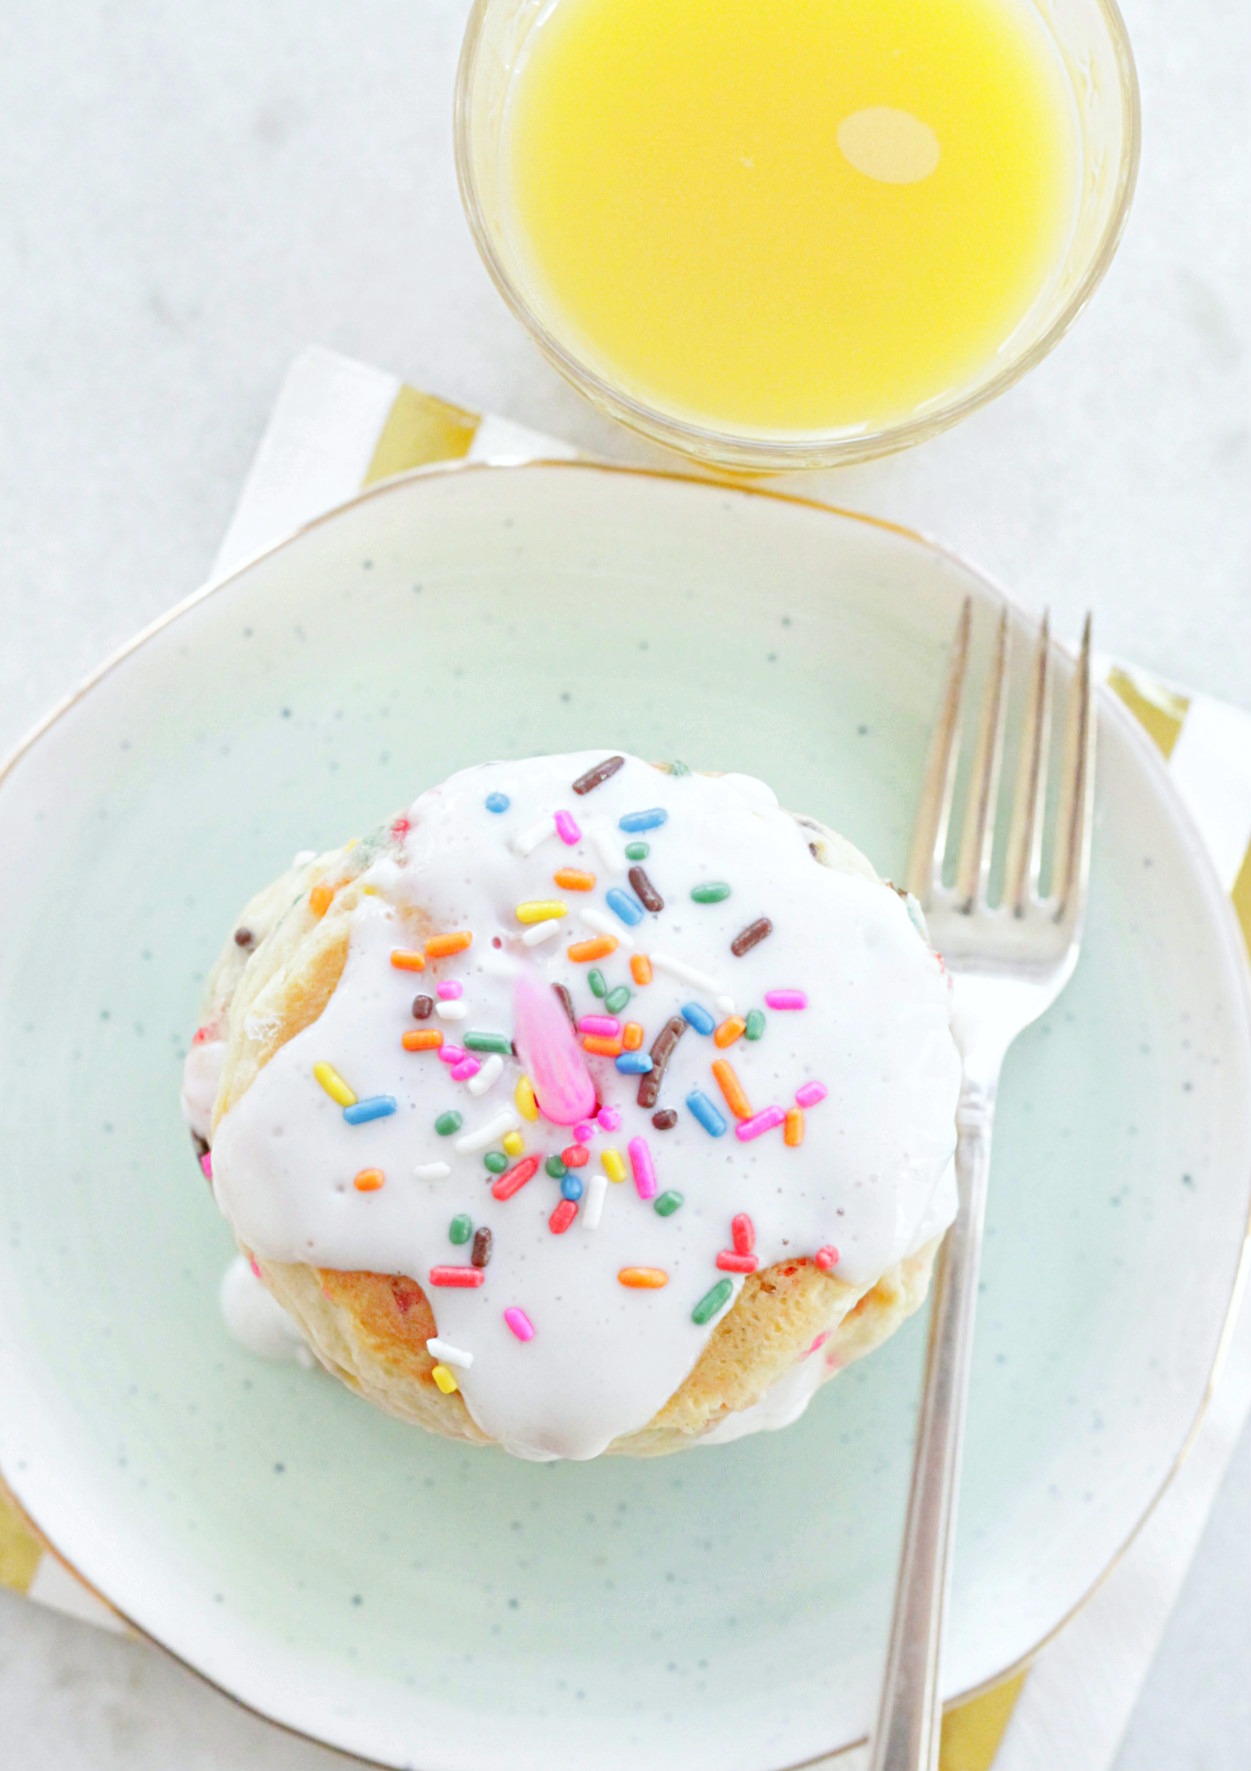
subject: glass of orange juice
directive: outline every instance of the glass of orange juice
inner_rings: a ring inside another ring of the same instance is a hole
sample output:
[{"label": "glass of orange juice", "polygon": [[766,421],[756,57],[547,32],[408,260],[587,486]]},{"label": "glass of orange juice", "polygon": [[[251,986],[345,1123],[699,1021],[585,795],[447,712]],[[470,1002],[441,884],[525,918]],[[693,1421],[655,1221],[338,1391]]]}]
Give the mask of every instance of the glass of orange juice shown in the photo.
[{"label": "glass of orange juice", "polygon": [[468,219],[491,276],[552,361],[594,403],[635,430],[690,455],[733,468],[781,470],[866,459],[924,439],[994,397],[1042,358],[1075,319],[1109,265],[1126,219],[1138,161],[1139,105],[1131,52],[1115,0],[475,0],[462,52],[456,98],[456,162]]}]

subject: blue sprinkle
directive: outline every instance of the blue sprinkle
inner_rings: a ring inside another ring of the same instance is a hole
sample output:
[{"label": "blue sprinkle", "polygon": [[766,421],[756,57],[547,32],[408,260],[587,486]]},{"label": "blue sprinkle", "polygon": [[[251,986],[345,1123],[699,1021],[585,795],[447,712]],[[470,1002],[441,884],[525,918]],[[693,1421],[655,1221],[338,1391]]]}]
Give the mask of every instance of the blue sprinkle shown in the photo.
[{"label": "blue sprinkle", "polygon": [[397,1107],[396,1099],[389,1095],[380,1095],[359,1100],[354,1104],[343,1109],[343,1116],[346,1122],[353,1126],[395,1114]]},{"label": "blue sprinkle", "polygon": [[486,798],[484,803],[487,810],[492,813],[501,814],[507,811],[510,806],[510,798],[501,792],[496,791],[489,794]]},{"label": "blue sprinkle", "polygon": [[582,1180],[571,1171],[563,1177],[561,1183],[561,1193],[564,1198],[575,1202],[581,1198],[584,1190]]},{"label": "blue sprinkle", "polygon": [[709,1134],[714,1137],[723,1136],[727,1129],[727,1121],[714,1104],[703,1091],[693,1090],[686,1098],[686,1104],[694,1116]]},{"label": "blue sprinkle", "polygon": [[653,1069],[653,1061],[647,1053],[640,1052],[623,1052],[616,1059],[616,1068],[620,1073],[635,1075],[645,1075]]},{"label": "blue sprinkle", "polygon": [[621,830],[632,833],[642,832],[659,827],[667,821],[668,813],[664,808],[651,808],[645,810],[629,813],[619,818],[619,826]]},{"label": "blue sprinkle", "polygon": [[606,903],[622,921],[629,926],[635,926],[642,921],[645,913],[642,904],[633,893],[622,888],[614,887],[606,893]]},{"label": "blue sprinkle", "polygon": [[712,1014],[700,1004],[692,1002],[684,1005],[680,1011],[684,1020],[697,1032],[704,1035],[710,1035],[715,1031],[716,1022]]}]

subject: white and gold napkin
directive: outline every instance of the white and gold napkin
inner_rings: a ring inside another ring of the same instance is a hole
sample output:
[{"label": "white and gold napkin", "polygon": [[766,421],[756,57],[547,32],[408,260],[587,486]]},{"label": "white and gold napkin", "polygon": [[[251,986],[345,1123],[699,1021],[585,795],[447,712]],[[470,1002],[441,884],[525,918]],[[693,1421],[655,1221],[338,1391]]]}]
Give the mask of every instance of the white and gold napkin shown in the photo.
[{"label": "white and gold napkin", "polygon": [[[943,1728],[942,1771],[1108,1771],[1251,1404],[1251,1298],[1244,1298],[1199,1435],[1158,1507],[1100,1588],[1027,1670],[947,1713]],[[270,544],[367,485],[397,472],[454,460],[522,461],[576,455],[571,447],[497,417],[477,415],[403,383],[393,374],[314,348],[293,362],[214,564],[214,577],[230,571]],[[1251,713],[1160,682],[1128,665],[1103,661],[1102,673],[1159,748],[1234,906],[1251,954]],[[0,1584],[107,1627],[124,1628],[110,1609],[61,1565],[0,1491]],[[831,1771],[854,1771],[857,1754],[830,1760]]]}]

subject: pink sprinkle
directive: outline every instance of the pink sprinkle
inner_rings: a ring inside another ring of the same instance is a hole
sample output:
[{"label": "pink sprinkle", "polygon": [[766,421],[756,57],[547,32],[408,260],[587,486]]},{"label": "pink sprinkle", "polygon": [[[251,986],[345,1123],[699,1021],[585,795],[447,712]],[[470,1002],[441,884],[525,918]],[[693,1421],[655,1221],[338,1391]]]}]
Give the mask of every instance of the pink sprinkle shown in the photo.
[{"label": "pink sprinkle", "polygon": [[259,1266],[254,1256],[249,1256],[249,1265],[252,1272],[257,1279],[261,1281],[263,1277]]},{"label": "pink sprinkle", "polygon": [[597,1116],[597,1122],[600,1128],[607,1132],[612,1132],[618,1129],[622,1122],[622,1115],[620,1109],[614,1106],[603,1106]]},{"label": "pink sprinkle", "polygon": [[620,1032],[620,1021],[615,1017],[596,1015],[589,1015],[581,1018],[579,1022],[579,1031],[585,1034],[597,1035],[614,1039]]},{"label": "pink sprinkle", "polygon": [[627,1147],[637,1191],[641,1199],[650,1200],[656,1197],[658,1190],[658,1183],[650,1150],[645,1139],[637,1137],[630,1140]]},{"label": "pink sprinkle", "polygon": [[504,1321],[515,1336],[522,1342],[527,1342],[534,1338],[535,1332],[533,1324],[525,1311],[517,1307],[509,1307],[503,1313]]},{"label": "pink sprinkle", "polygon": [[459,1082],[466,1081],[477,1075],[482,1066],[478,1058],[472,1055],[467,1055],[453,1066],[450,1073],[452,1080]]},{"label": "pink sprinkle", "polygon": [[755,1271],[758,1266],[758,1259],[754,1254],[748,1253],[743,1254],[730,1251],[720,1251],[716,1257],[716,1266],[719,1270],[746,1274]]},{"label": "pink sprinkle", "polygon": [[443,1000],[452,1000],[459,999],[463,993],[463,985],[460,981],[448,980],[437,984],[437,996]]},{"label": "pink sprinkle", "polygon": [[554,818],[557,834],[566,845],[574,847],[581,839],[581,831],[572,814],[566,810],[556,811]]},{"label": "pink sprinkle", "polygon": [[595,1123],[589,1120],[583,1120],[574,1125],[573,1132],[575,1144],[584,1145],[594,1136],[596,1128]]},{"label": "pink sprinkle", "polygon": [[807,1008],[808,1002],[806,991],[795,989],[781,989],[766,992],[764,999],[767,1006],[775,1010],[802,1010]]},{"label": "pink sprinkle", "polygon": [[464,1048],[451,1044],[446,1043],[438,1049],[437,1054],[440,1060],[450,1066],[456,1066],[465,1060],[468,1054]]},{"label": "pink sprinkle", "polygon": [[212,1159],[211,1151],[205,1151],[200,1157],[200,1165],[205,1176],[211,1181],[213,1177]]},{"label": "pink sprinkle", "polygon": [[833,1245],[826,1245],[819,1249],[814,1257],[816,1265],[823,1271],[829,1271],[839,1260],[839,1251]]},{"label": "pink sprinkle", "polygon": [[784,1123],[786,1112],[781,1106],[771,1105],[749,1118],[738,1122],[735,1128],[736,1134],[740,1141],[750,1141]]},{"label": "pink sprinkle", "polygon": [[805,1109],[816,1105],[827,1097],[828,1091],[825,1085],[818,1081],[809,1081],[795,1091],[795,1100],[798,1105]]},{"label": "pink sprinkle", "polygon": [[193,1045],[199,1045],[208,1042],[216,1036],[216,1028],[214,1024],[208,1023],[197,1028],[192,1040]]},{"label": "pink sprinkle", "polygon": [[390,826],[391,834],[398,839],[404,838],[410,832],[411,824],[407,816],[398,816]]},{"label": "pink sprinkle", "polygon": [[824,1331],[815,1338],[808,1349],[805,1358],[818,1351],[825,1345],[829,1338],[830,1331]]}]

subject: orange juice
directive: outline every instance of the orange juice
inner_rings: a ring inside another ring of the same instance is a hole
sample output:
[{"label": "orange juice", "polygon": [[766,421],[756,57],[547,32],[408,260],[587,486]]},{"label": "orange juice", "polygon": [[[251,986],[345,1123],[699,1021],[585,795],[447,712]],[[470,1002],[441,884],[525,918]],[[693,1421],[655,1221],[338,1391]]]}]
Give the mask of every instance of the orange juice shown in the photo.
[{"label": "orange juice", "polygon": [[632,397],[688,422],[764,434],[860,429],[900,418],[980,377],[1043,290],[1064,252],[1076,205],[1079,156],[1072,98],[1053,43],[1028,0],[558,0],[531,33],[511,93],[504,137],[507,224],[543,315],[591,369]]}]

